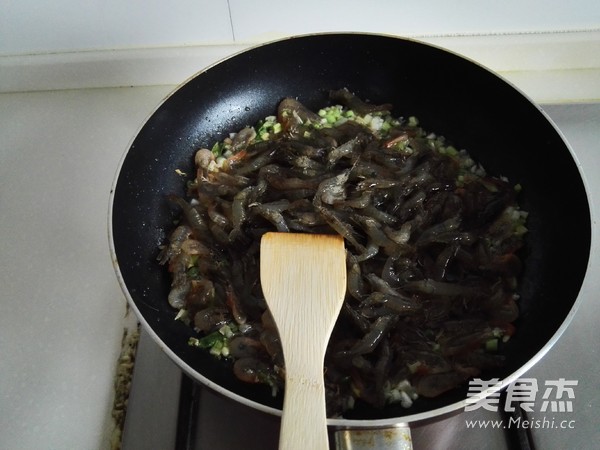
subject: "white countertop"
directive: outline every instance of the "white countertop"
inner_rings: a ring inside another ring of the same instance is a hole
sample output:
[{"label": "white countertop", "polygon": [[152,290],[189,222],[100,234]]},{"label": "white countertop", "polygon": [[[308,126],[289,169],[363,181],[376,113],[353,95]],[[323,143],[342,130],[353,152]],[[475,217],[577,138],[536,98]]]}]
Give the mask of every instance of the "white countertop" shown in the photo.
[{"label": "white countertop", "polygon": [[100,89],[11,94],[0,94],[0,268],[1,301],[0,307],[0,449],[107,449],[110,436],[114,373],[123,331],[126,303],[115,277],[108,248],[107,217],[110,189],[118,162],[141,123],[172,87]]},{"label": "white countertop", "polygon": [[[0,449],[106,449],[110,440],[114,374],[125,322],[126,306],[112,267],[108,249],[107,216],[110,188],[120,159],[138,128],[173,86],[89,89],[0,94],[0,284],[2,288],[0,300]],[[561,340],[531,372],[535,377],[580,379],[574,408],[581,412],[574,432],[584,436],[592,449],[600,437],[597,416],[600,412],[600,400],[597,389],[600,366],[596,345],[600,340],[600,311],[595,297],[600,290],[598,242],[598,199],[600,195],[600,154],[598,150],[600,117],[600,104],[551,106],[547,108],[572,145],[586,178],[593,205],[594,236],[590,269],[583,286],[581,307]],[[556,448],[571,435],[550,433],[543,448]]]}]

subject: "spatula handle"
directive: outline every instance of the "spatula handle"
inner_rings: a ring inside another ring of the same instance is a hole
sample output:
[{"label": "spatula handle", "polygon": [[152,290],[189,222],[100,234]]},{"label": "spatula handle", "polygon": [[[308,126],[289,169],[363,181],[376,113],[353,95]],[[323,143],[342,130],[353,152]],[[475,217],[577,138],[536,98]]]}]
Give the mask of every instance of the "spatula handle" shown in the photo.
[{"label": "spatula handle", "polygon": [[286,378],[284,402],[284,412],[281,425],[279,446],[279,450],[327,450],[329,446],[326,418],[325,391],[323,380],[322,366],[312,370],[308,366],[294,372],[298,375]]}]

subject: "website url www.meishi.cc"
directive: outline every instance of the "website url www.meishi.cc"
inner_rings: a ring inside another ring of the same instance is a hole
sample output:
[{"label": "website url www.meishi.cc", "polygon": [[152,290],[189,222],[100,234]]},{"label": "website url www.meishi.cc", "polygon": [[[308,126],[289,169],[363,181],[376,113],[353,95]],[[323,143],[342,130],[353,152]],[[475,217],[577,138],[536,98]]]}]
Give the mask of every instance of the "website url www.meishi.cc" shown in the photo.
[{"label": "website url www.meishi.cc", "polygon": [[479,428],[488,429],[486,428],[508,429],[512,428],[533,429],[574,429],[576,420],[556,420],[555,418],[549,419],[545,417],[541,419],[534,418],[528,419],[523,419],[519,417],[514,418],[510,417],[507,422],[503,420],[493,420],[489,419],[485,420],[466,420],[465,422],[467,429]]}]

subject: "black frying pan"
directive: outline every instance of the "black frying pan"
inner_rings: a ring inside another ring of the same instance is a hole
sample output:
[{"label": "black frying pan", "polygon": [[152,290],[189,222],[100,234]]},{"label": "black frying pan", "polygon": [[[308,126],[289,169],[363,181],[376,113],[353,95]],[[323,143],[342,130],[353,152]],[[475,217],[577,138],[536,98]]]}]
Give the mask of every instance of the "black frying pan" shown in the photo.
[{"label": "black frying pan", "polygon": [[[522,184],[521,207],[530,212],[522,278],[518,331],[507,347],[508,363],[504,369],[481,376],[485,378],[498,377],[512,382],[549,350],[568,321],[586,271],[590,247],[590,217],[586,193],[578,168],[565,142],[540,109],[508,83],[481,66],[449,52],[413,41],[376,35],[350,34],[322,34],[288,39],[253,48],[206,69],[179,87],[152,115],[139,132],[122,161],[112,195],[110,229],[118,276],[128,299],[144,325],[164,349],[188,374],[229,396],[271,413],[281,407],[281,397],[271,397],[270,388],[244,384],[234,378],[229,365],[186,345],[192,330],[174,318],[174,312],[166,302],[171,277],[156,262],[159,244],[164,243],[176,214],[165,199],[168,194],[185,192],[184,182],[175,169],[193,174],[193,155],[198,147],[209,147],[226,135],[275,112],[276,105],[286,96],[294,96],[313,109],[326,105],[328,90],[346,87],[361,98],[377,103],[393,103],[395,116],[417,116],[423,128],[446,136],[457,147],[467,149],[491,174],[507,176],[512,182]],[[378,412],[358,404],[345,423],[378,424],[432,417],[464,406],[466,387],[432,400],[420,398],[408,411],[397,405]]]}]

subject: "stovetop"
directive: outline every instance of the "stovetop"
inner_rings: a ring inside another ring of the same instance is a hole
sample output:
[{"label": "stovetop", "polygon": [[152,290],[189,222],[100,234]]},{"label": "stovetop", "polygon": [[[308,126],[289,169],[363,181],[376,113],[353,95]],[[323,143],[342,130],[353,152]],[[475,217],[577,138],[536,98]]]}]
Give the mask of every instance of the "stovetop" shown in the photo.
[{"label": "stovetop", "polygon": [[[600,285],[598,270],[596,199],[600,197],[600,188],[597,128],[600,123],[600,104],[547,106],[543,108],[555,122],[568,140],[580,165],[590,195],[593,221],[592,252],[587,276],[580,293],[579,308],[569,326],[554,347],[531,369],[521,378],[535,379],[541,389],[527,418],[506,417],[501,407],[492,412],[482,408],[466,411],[425,424],[411,426],[414,449],[505,449],[534,447],[539,449],[596,448],[600,438],[600,429],[597,414],[600,409],[600,393],[597,388],[600,364],[595,343],[600,341],[599,327],[600,311],[596,298]],[[235,402],[189,379],[166,355],[143,329],[138,348],[123,437],[123,450],[131,450],[152,448],[181,450],[212,449],[277,449],[279,418]],[[543,398],[543,386],[566,380],[568,386],[577,382],[562,398]],[[517,420],[529,420],[516,426]]]}]

